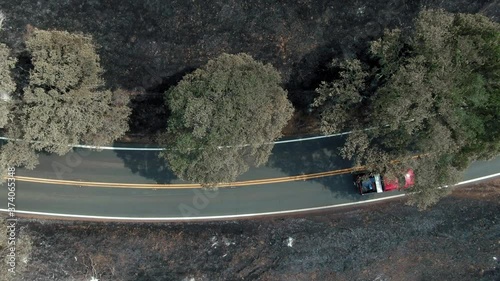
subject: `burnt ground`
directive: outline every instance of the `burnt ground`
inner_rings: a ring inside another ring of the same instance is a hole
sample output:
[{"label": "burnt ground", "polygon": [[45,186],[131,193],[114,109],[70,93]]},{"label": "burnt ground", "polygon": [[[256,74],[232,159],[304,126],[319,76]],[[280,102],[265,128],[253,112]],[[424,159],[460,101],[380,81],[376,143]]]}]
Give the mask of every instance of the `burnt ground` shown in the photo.
[{"label": "burnt ground", "polygon": [[120,87],[137,91],[147,98],[141,97],[133,104],[132,132],[152,133],[164,127],[167,116],[163,103],[163,97],[156,95],[174,84],[185,74],[224,52],[233,53],[246,52],[258,59],[274,65],[282,74],[284,84],[289,92],[290,98],[298,109],[304,109],[314,97],[313,90],[328,73],[326,65],[334,57],[348,57],[363,51],[369,41],[380,36],[384,28],[409,28],[415,16],[423,7],[442,8],[452,12],[481,12],[497,20],[500,15],[498,0],[444,0],[440,1],[424,0],[365,0],[361,1],[321,0],[282,1],[270,0],[243,1],[157,0],[109,0],[105,1],[85,0],[1,0],[0,9],[6,14],[5,29],[0,36],[18,51],[22,50],[22,37],[28,24],[43,29],[56,29],[91,34],[99,46],[103,66],[106,70],[105,77],[110,87]]},{"label": "burnt ground", "polygon": [[[33,241],[33,251],[23,280],[90,280],[92,275],[101,280],[410,280],[500,280],[500,179],[492,182],[459,188],[433,208],[421,212],[398,201],[379,203],[367,206],[306,215],[255,220],[182,224],[178,223],[140,224],[52,221],[24,221],[25,232],[31,236]],[[289,238],[293,238],[293,244],[288,247]]]}]

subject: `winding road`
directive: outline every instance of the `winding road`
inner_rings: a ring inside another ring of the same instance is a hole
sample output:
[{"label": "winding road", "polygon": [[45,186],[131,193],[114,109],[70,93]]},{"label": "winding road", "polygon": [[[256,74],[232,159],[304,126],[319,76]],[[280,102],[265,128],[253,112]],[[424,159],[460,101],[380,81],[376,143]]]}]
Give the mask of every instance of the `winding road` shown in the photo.
[{"label": "winding road", "polygon": [[[338,157],[337,149],[344,141],[344,135],[303,141],[291,142],[285,141],[275,145],[269,161],[265,166],[251,169],[230,186],[213,191],[203,190],[197,185],[180,181],[168,170],[166,165],[158,156],[159,151],[117,150],[105,150],[97,152],[82,148],[76,148],[74,152],[61,157],[54,155],[44,154],[40,156],[40,165],[33,171],[16,169],[16,210],[17,214],[87,219],[123,220],[136,221],[173,221],[226,219],[290,213],[317,210],[364,203],[404,196],[400,191],[361,196],[357,193],[352,183],[351,169],[352,164]],[[500,156],[493,160],[476,162],[471,165],[465,174],[464,181],[471,180],[475,181],[500,176]],[[0,212],[7,212],[7,186],[3,185],[0,190]]]}]

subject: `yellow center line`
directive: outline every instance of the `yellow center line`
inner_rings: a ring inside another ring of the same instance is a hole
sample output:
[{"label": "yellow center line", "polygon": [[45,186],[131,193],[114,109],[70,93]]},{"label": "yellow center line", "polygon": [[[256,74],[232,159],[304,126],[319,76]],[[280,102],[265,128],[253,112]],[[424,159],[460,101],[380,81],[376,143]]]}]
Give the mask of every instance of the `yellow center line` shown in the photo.
[{"label": "yellow center line", "polygon": [[[59,185],[78,186],[97,187],[120,188],[154,189],[176,189],[199,188],[203,188],[202,184],[146,184],[126,183],[94,182],[67,180],[63,180],[39,178],[18,176],[14,176],[17,181],[37,183],[41,183]],[[366,169],[366,167],[360,166],[355,167],[315,173],[273,178],[252,180],[218,184],[217,187],[233,187],[279,183],[296,181],[300,181],[349,173]],[[427,153],[410,157],[410,159],[416,159],[428,155]],[[401,162],[398,160],[393,160],[389,163],[396,163]]]},{"label": "yellow center line", "polygon": [[[41,183],[59,185],[79,186],[96,187],[121,188],[157,189],[174,189],[197,188],[203,188],[203,186],[199,184],[146,184],[124,183],[94,182],[66,180],[49,179],[29,177],[15,176],[16,181],[37,183]],[[363,167],[355,167],[351,168],[308,174],[304,174],[292,176],[273,178],[253,180],[243,181],[228,183],[221,183],[216,186],[218,187],[230,187],[269,184],[274,183],[280,183],[306,180],[343,174],[351,173],[351,172],[363,169]]]}]

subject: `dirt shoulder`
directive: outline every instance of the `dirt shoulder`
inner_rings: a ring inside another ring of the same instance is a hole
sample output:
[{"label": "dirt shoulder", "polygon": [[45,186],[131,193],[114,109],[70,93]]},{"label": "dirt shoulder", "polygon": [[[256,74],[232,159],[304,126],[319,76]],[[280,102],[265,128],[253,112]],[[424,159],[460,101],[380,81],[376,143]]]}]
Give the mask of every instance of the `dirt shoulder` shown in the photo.
[{"label": "dirt shoulder", "polygon": [[432,209],[420,212],[399,200],[355,208],[349,208],[318,214],[257,220],[183,224],[179,223],[141,224],[53,221],[25,221],[21,223],[33,242],[32,254],[27,265],[27,272],[22,280],[90,280],[92,275],[100,280],[328,280],[497,280],[500,276],[500,224],[500,179],[489,182],[460,188]]}]

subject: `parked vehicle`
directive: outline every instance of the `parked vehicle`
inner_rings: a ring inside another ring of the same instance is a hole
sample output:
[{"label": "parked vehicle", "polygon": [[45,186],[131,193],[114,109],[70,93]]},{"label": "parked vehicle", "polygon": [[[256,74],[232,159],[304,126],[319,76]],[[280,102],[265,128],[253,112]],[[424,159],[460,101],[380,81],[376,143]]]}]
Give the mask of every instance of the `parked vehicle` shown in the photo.
[{"label": "parked vehicle", "polygon": [[379,193],[400,189],[400,188],[404,189],[414,185],[415,181],[415,177],[413,169],[408,169],[404,176],[404,185],[400,186],[398,178],[392,179],[384,179],[383,175],[377,174],[373,174],[366,172],[358,173],[354,175],[354,183],[358,190],[361,195],[374,192]]}]

